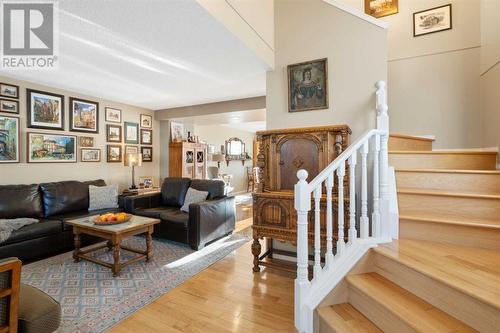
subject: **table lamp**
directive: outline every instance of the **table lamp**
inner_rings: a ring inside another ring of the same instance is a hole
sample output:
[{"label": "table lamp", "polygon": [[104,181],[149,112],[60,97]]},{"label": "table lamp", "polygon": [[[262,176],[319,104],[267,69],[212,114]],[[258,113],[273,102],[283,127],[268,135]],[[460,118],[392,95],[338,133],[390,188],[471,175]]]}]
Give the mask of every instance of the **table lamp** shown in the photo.
[{"label": "table lamp", "polygon": [[132,167],[132,184],[130,188],[130,189],[134,190],[138,188],[135,184],[135,167],[138,166],[142,166],[142,154],[138,153],[129,153],[125,155],[125,166],[129,166]]},{"label": "table lamp", "polygon": [[219,170],[220,168],[220,163],[225,161],[225,155],[221,154],[213,154],[212,157],[212,161],[217,162],[218,166]]}]

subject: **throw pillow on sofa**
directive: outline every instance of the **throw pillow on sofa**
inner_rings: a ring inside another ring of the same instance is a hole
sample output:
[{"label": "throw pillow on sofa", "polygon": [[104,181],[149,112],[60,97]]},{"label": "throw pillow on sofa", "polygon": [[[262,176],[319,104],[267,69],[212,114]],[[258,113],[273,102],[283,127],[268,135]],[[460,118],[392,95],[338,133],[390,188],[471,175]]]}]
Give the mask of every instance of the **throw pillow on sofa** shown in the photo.
[{"label": "throw pillow on sofa", "polygon": [[116,185],[104,186],[97,186],[89,185],[89,211],[104,209],[111,209],[118,208],[118,188]]},{"label": "throw pillow on sofa", "polygon": [[206,200],[208,196],[209,192],[207,191],[199,191],[191,187],[189,187],[185,197],[184,204],[181,208],[180,210],[188,213],[189,211],[189,205],[193,203],[198,203]]}]

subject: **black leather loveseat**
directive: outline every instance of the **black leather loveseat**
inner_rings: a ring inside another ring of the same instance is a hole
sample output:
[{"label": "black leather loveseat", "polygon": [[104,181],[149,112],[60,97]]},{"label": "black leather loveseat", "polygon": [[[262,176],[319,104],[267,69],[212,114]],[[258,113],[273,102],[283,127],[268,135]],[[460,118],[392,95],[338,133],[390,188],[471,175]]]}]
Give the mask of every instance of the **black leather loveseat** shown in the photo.
[{"label": "black leather loveseat", "polygon": [[[0,185],[0,219],[25,218],[35,218],[40,221],[12,232],[9,238],[0,244],[0,258],[17,257],[22,260],[31,260],[73,248],[72,227],[64,223],[69,219],[88,216],[101,213],[104,211],[88,211],[89,205],[89,198],[88,189],[89,185],[102,186],[106,185],[103,180],[97,180],[88,182],[70,181],[25,185]],[[96,240],[95,238],[87,237],[82,240],[85,245]]]},{"label": "black leather loveseat", "polygon": [[[235,225],[235,204],[234,197],[228,197],[224,195],[224,182],[219,180],[200,180],[185,178],[166,178],[162,184],[161,193],[124,198],[124,208],[127,212],[137,215],[158,218],[162,221],[155,226],[154,237],[159,237],[188,244],[195,250],[201,249],[207,244],[233,232]],[[180,207],[184,204],[184,200],[189,187],[202,191],[208,191],[209,193],[206,201],[189,205],[189,213],[181,212]]]}]

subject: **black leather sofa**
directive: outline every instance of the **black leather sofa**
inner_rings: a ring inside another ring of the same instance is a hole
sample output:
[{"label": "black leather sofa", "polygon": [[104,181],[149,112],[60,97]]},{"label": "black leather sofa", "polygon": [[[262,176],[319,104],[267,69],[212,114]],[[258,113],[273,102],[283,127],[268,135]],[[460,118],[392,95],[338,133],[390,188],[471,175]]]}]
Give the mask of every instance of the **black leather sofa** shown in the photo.
[{"label": "black leather sofa", "polygon": [[[0,244],[0,258],[17,257],[22,260],[32,260],[73,248],[73,239],[71,227],[64,222],[70,219],[84,217],[101,213],[110,209],[88,212],[89,200],[88,189],[89,185],[102,186],[106,185],[103,180],[97,180],[88,182],[70,181],[25,185],[0,185],[0,219],[6,219],[26,217],[39,219],[38,223],[29,225],[13,232],[8,239]],[[97,239],[89,236],[82,239],[83,244],[93,243]]]},{"label": "black leather sofa", "polygon": [[[234,197],[228,197],[224,195],[224,182],[219,180],[201,180],[185,178],[166,178],[162,184],[161,193],[128,197],[124,201],[124,209],[131,214],[161,219],[161,223],[155,225],[154,237],[159,237],[188,244],[195,250],[199,250],[209,243],[233,232],[235,225],[235,204]],[[209,191],[207,200],[199,203],[190,204],[188,214],[179,209],[184,203],[185,196],[189,187],[202,191]]]}]

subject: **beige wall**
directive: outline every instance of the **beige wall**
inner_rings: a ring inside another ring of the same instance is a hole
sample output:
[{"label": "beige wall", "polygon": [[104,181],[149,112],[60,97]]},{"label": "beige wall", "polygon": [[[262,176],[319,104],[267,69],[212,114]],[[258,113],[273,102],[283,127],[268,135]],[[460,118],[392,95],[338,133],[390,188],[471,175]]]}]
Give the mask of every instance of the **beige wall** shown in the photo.
[{"label": "beige wall", "polygon": [[[131,184],[131,169],[120,163],[107,163],[106,160],[105,107],[117,108],[122,110],[122,121],[139,122],[141,113],[153,115],[153,111],[89,96],[22,81],[15,80],[0,76],[0,82],[15,84],[20,86],[20,141],[21,163],[15,164],[0,164],[0,184],[18,184],[35,183],[68,180],[88,180],[101,178],[110,184],[118,184],[122,190]],[[78,163],[26,163],[26,131],[35,132],[49,132],[55,134],[69,134],[79,136],[94,136],[94,148],[101,148],[101,162],[89,163],[80,163],[80,149],[78,145]],[[26,88],[30,88],[65,95],[65,131],[56,131],[27,128],[26,111]],[[89,134],[77,132],[69,132],[69,96],[91,100],[99,103],[99,134]],[[159,122],[154,120],[153,129],[153,162],[143,163],[142,167],[136,168],[136,176],[152,176],[158,179],[159,175]]]},{"label": "beige wall", "polygon": [[[445,2],[438,0],[409,0],[399,2],[399,13],[379,19],[388,24],[388,87],[390,120],[392,133],[436,135],[435,148],[471,148],[481,146],[481,114],[479,104],[479,69],[481,38],[480,23],[480,0],[452,0]],[[413,13],[442,5],[452,3],[453,26],[452,30],[417,37],[413,37]],[[364,0],[341,0],[358,9],[364,10]]]},{"label": "beige wall", "polygon": [[[275,5],[275,43],[276,49],[275,70],[267,73],[267,129],[298,127],[347,123],[353,130],[353,138],[357,138],[364,130],[375,127],[374,94],[376,80],[387,80],[386,30],[364,21],[320,0],[308,1],[298,1],[276,0]],[[328,57],[329,95],[329,109],[325,110],[288,113],[287,64]]]},{"label": "beige wall", "polygon": [[[198,137],[199,135],[200,140],[205,140],[209,144],[213,144],[217,146],[217,151],[220,151],[220,146],[225,144],[225,141],[231,138],[236,137],[240,139],[245,143],[248,154],[253,157],[253,141],[255,133],[240,130],[220,125],[195,125],[195,132]],[[247,186],[247,167],[252,167],[252,161],[246,161],[244,167],[240,161],[231,161],[228,166],[226,163],[221,163],[220,174],[229,174],[233,175],[232,185],[234,188],[234,193],[242,192],[246,192]],[[217,166],[217,162],[209,162],[208,166]]]},{"label": "beige wall", "polygon": [[482,16],[481,27],[482,37],[481,60],[481,76],[480,80],[481,94],[482,124],[483,134],[482,138],[484,146],[500,146],[500,23],[500,1],[494,0],[481,0],[481,12]]}]

